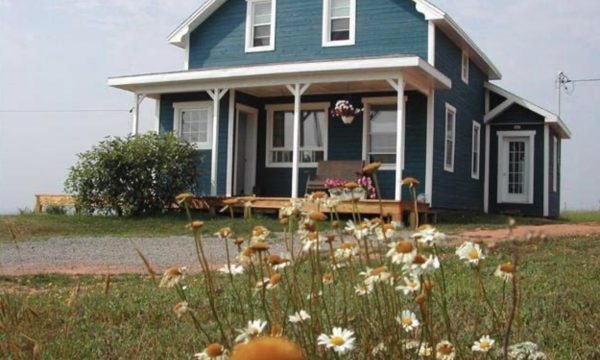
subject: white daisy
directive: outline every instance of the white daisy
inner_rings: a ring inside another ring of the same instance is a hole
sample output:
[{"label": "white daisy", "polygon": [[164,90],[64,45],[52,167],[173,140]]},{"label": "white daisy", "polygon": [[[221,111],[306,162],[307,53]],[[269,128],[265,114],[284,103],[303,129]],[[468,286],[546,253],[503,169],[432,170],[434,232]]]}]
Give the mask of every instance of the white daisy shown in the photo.
[{"label": "white daisy", "polygon": [[223,346],[217,343],[214,343],[209,345],[205,348],[203,352],[194,354],[194,357],[199,360],[225,360],[229,359],[228,352]]},{"label": "white daisy", "polygon": [[295,314],[289,316],[288,318],[290,322],[294,323],[303,322],[303,321],[311,318],[309,314],[304,310],[300,310],[300,311],[295,313]]},{"label": "white daisy", "polygon": [[475,352],[485,352],[487,353],[493,346],[495,342],[493,339],[491,339],[489,335],[486,335],[481,337],[478,341],[475,341],[472,347],[472,351]]},{"label": "white daisy", "polygon": [[471,242],[464,242],[456,251],[456,255],[458,255],[461,260],[465,260],[469,265],[478,265],[480,260],[483,260],[485,257],[482,252],[480,246]]},{"label": "white daisy", "polygon": [[366,272],[360,272],[360,275],[365,276],[364,283],[368,285],[373,284],[379,282],[384,282],[391,279],[392,274],[388,270],[386,266],[382,266],[374,269],[367,268]]},{"label": "white daisy", "polygon": [[399,291],[403,291],[404,295],[408,295],[408,294],[416,292],[420,290],[421,284],[417,276],[413,276],[411,277],[405,277],[403,280],[405,284],[406,285],[401,285],[396,287],[395,289]]},{"label": "white daisy", "polygon": [[218,270],[220,272],[225,274],[238,275],[243,274],[244,272],[244,267],[240,265],[230,264],[232,265],[225,265]]},{"label": "white daisy", "polygon": [[350,219],[346,224],[344,230],[354,236],[356,239],[361,240],[365,237],[369,236],[372,231],[372,227],[370,222],[366,221],[356,224]]},{"label": "white daisy", "polygon": [[241,334],[236,337],[235,342],[237,343],[242,342],[247,342],[261,334],[266,326],[266,321],[258,320],[248,321],[248,326],[244,329],[236,329]]},{"label": "white daisy", "polygon": [[333,330],[332,335],[322,334],[318,337],[318,344],[326,347],[327,348],[332,348],[336,353],[343,354],[353,349],[355,340],[353,332],[349,330],[336,327]]},{"label": "white daisy", "polygon": [[442,341],[436,345],[436,359],[439,360],[454,360],[455,356],[455,349],[454,347],[450,342],[446,341]]},{"label": "white daisy", "polygon": [[364,296],[370,294],[373,290],[373,284],[371,283],[367,284],[364,284],[355,286],[355,294],[359,296]]},{"label": "white daisy", "polygon": [[419,326],[420,322],[417,320],[416,316],[412,311],[408,310],[403,310],[401,314],[401,315],[396,317],[396,321],[401,325],[406,332],[409,332],[415,329]]},{"label": "white daisy", "polygon": [[438,244],[443,243],[446,239],[446,235],[438,231],[433,227],[429,225],[425,225],[419,228],[419,231],[413,234],[412,237],[420,243],[427,246],[431,246],[434,244]]},{"label": "white daisy", "polygon": [[410,264],[414,258],[417,254],[417,250],[411,241],[402,240],[394,243],[389,244],[390,249],[385,256],[392,258],[392,263],[397,264]]},{"label": "white daisy", "polygon": [[170,267],[165,271],[161,280],[158,287],[164,287],[169,288],[173,287],[179,283],[184,278],[187,271],[187,267]]},{"label": "white daisy", "polygon": [[498,266],[494,274],[496,276],[500,278],[506,282],[512,280],[514,273],[515,270],[513,264],[509,262],[505,263]]}]

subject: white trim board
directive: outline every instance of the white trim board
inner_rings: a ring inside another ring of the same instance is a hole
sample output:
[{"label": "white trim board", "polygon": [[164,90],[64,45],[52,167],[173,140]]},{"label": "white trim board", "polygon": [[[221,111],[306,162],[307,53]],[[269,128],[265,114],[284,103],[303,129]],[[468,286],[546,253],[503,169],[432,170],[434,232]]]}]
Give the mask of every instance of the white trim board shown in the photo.
[{"label": "white trim board", "polygon": [[512,104],[517,104],[545,118],[545,123],[550,125],[561,137],[563,139],[567,139],[571,138],[571,132],[559,116],[527,100],[496,85],[489,82],[484,82],[484,87],[488,90],[493,92],[506,98],[504,102],[488,111],[485,116],[485,123],[491,123],[499,115],[510,107]]}]

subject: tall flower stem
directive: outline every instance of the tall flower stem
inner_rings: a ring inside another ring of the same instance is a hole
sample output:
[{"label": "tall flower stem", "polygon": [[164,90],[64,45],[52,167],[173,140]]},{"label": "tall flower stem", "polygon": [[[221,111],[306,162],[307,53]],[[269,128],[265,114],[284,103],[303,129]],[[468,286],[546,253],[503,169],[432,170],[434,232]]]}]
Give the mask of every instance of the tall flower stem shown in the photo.
[{"label": "tall flower stem", "polygon": [[509,317],[505,335],[504,334],[503,353],[504,360],[508,360],[508,347],[513,324],[516,314],[519,299],[517,274],[518,258],[518,253],[516,245],[513,252],[513,265],[514,267],[512,281],[512,305],[511,312]]},{"label": "tall flower stem", "polygon": [[373,172],[371,176],[372,176],[374,184],[376,190],[376,194],[378,201],[379,204],[380,218],[383,221],[384,214],[383,209],[382,199],[378,180],[377,172]]}]

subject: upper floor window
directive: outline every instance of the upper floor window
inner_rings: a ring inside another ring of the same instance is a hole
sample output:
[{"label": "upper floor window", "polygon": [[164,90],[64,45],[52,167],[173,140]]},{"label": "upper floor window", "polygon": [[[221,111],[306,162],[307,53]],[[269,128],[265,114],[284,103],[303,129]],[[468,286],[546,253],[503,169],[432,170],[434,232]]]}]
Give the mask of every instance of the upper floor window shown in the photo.
[{"label": "upper floor window", "polygon": [[456,122],[456,109],[452,106],[446,103],[445,135],[444,165],[444,170],[451,172],[455,171],[454,170],[454,164],[455,144]]},{"label": "upper floor window", "polygon": [[[326,160],[327,146],[327,133],[329,103],[304,103],[300,115],[300,127],[299,162],[301,167],[307,167],[316,166],[319,161]],[[293,105],[267,105],[267,153],[266,163],[268,167],[291,167],[293,160],[293,132],[294,116]]]},{"label": "upper floor window", "polygon": [[323,46],[334,46],[355,45],[356,20],[356,0],[323,0]]},{"label": "upper floor window", "polygon": [[211,149],[212,145],[212,102],[183,102],[173,104],[174,112],[174,122],[173,127],[175,135],[196,146],[197,149]]},{"label": "upper floor window", "polygon": [[462,81],[468,84],[469,80],[469,71],[470,61],[468,53],[465,51],[462,52],[461,61],[461,77]]},{"label": "upper floor window", "polygon": [[247,0],[246,31],[246,52],[263,51],[270,51],[274,50],[275,36],[275,26],[276,0]]}]

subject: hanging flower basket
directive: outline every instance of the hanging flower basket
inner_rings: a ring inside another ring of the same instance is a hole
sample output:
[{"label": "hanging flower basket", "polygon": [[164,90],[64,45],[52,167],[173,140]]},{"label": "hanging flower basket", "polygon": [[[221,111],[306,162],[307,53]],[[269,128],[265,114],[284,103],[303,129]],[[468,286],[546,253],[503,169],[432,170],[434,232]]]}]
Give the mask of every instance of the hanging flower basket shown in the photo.
[{"label": "hanging flower basket", "polygon": [[340,118],[344,124],[351,124],[353,121],[356,115],[360,113],[363,109],[358,109],[353,106],[348,100],[338,100],[335,106],[331,111],[332,116]]}]

